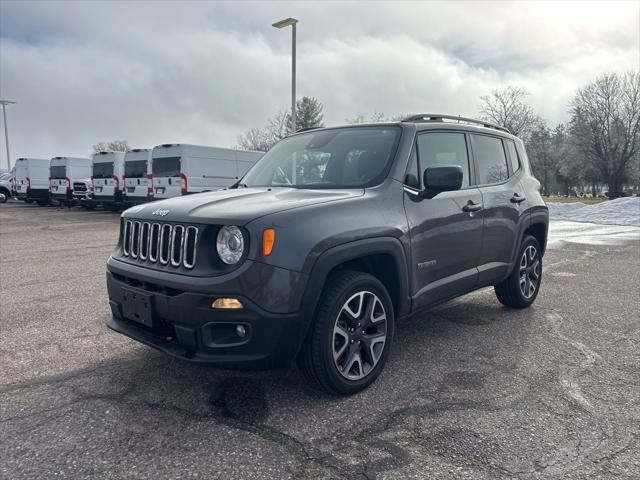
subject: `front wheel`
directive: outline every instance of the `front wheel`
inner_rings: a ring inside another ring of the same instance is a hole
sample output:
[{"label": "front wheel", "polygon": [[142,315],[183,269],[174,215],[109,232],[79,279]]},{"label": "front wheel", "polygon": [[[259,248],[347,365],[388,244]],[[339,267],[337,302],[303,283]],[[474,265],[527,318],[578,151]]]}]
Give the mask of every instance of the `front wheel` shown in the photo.
[{"label": "front wheel", "polygon": [[337,274],[330,278],[319,302],[317,315],[306,340],[299,358],[299,364],[304,374],[329,393],[346,395],[357,393],[371,384],[381,372],[390,351],[394,332],[394,312],[392,302],[384,285],[376,278],[371,275],[360,272],[345,271]]},{"label": "front wheel", "polygon": [[498,299],[503,305],[513,308],[525,308],[531,305],[535,300],[538,294],[542,278],[542,258],[540,246],[537,240],[532,236],[528,235],[524,237],[518,256],[518,264],[514,267],[513,271],[507,279],[495,286],[495,292]]}]

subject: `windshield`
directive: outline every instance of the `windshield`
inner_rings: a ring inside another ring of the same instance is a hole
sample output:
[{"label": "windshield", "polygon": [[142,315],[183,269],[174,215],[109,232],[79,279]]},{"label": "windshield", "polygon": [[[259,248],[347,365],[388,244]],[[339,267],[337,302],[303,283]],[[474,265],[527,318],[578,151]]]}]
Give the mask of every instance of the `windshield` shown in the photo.
[{"label": "windshield", "polygon": [[97,179],[106,178],[111,178],[113,175],[114,167],[114,163],[104,162],[99,163],[93,163],[93,177]]},{"label": "windshield", "polygon": [[241,186],[254,187],[333,188],[360,188],[374,185],[381,182],[397,146],[401,131],[400,127],[349,127],[347,128],[322,130],[296,135],[282,140],[257,162],[241,181]]},{"label": "windshield", "polygon": [[51,166],[50,169],[50,177],[53,179],[65,179],[66,177],[66,167],[63,165],[59,166]]},{"label": "windshield", "polygon": [[146,177],[147,173],[147,160],[138,160],[136,161],[129,161],[125,162],[125,176],[128,178],[142,178]]},{"label": "windshield", "polygon": [[163,158],[154,158],[152,164],[152,172],[155,177],[180,177],[180,157],[165,157]]}]

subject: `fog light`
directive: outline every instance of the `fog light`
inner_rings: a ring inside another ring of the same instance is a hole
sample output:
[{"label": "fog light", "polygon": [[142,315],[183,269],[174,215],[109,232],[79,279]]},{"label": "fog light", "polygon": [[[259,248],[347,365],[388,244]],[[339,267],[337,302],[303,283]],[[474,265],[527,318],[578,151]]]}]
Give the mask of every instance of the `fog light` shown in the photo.
[{"label": "fog light", "polygon": [[241,325],[237,325],[236,328],[236,333],[240,338],[244,338],[246,335],[246,330],[245,326]]},{"label": "fog light", "polygon": [[212,308],[217,309],[242,309],[243,307],[242,303],[238,299],[232,298],[217,298],[212,304]]}]

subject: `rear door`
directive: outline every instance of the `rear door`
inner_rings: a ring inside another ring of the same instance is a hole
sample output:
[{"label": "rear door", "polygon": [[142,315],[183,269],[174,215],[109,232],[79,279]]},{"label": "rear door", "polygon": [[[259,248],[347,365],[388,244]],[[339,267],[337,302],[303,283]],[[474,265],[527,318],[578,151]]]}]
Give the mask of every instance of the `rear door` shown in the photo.
[{"label": "rear door", "polygon": [[[412,294],[416,308],[469,291],[476,285],[478,273],[477,268],[482,240],[482,195],[474,185],[474,172],[470,165],[469,138],[464,132],[446,131],[429,131],[417,135],[405,182],[404,205],[410,230],[412,265]],[[418,197],[417,193],[422,187],[423,171],[429,167],[437,167],[459,165],[463,170],[463,184],[460,190],[441,193],[430,199]]]},{"label": "rear door", "polygon": [[58,164],[56,165],[51,165],[50,170],[50,190],[52,194],[57,195],[66,195],[68,186],[70,189],[70,185],[67,179],[67,166],[64,164]]},{"label": "rear door", "polygon": [[147,172],[148,164],[147,160],[133,160],[125,162],[125,194],[130,197],[141,198],[146,198],[151,181],[148,177]]},{"label": "rear door", "polygon": [[482,245],[479,262],[479,283],[488,284],[502,280],[509,272],[519,240],[520,217],[523,211],[521,204],[524,199],[524,192],[519,180],[519,172],[515,172],[509,161],[506,142],[510,140],[495,136],[480,134],[471,134],[477,182],[482,195],[484,228]]},{"label": "rear door", "polygon": [[114,169],[114,162],[95,162],[93,165],[93,186],[95,195],[101,197],[113,197],[115,192]]},{"label": "rear door", "polygon": [[184,167],[181,157],[174,156],[172,157],[158,157],[154,158],[152,163],[153,175],[153,184],[154,196],[156,199],[163,198],[169,198],[182,195],[182,185],[181,172]]},{"label": "rear door", "polygon": [[27,161],[22,161],[17,162],[15,173],[15,188],[18,194],[27,194],[28,184],[27,178],[28,176],[28,166]]}]

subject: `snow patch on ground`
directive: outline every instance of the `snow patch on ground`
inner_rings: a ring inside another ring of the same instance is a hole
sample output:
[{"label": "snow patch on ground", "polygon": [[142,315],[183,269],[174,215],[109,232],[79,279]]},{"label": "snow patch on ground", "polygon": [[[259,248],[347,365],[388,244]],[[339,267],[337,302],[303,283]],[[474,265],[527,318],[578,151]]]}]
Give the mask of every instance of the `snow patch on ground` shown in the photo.
[{"label": "snow patch on ground", "polygon": [[593,205],[586,205],[580,202],[570,203],[547,203],[551,220],[562,220],[576,222],[587,222],[595,224],[610,225],[640,226],[640,197],[626,197],[600,203]]},{"label": "snow patch on ground", "polygon": [[548,248],[559,248],[568,243],[594,245],[621,245],[633,241],[640,241],[640,227],[636,226],[612,225],[601,225],[592,223],[552,220],[549,225],[549,231],[547,245]]}]

